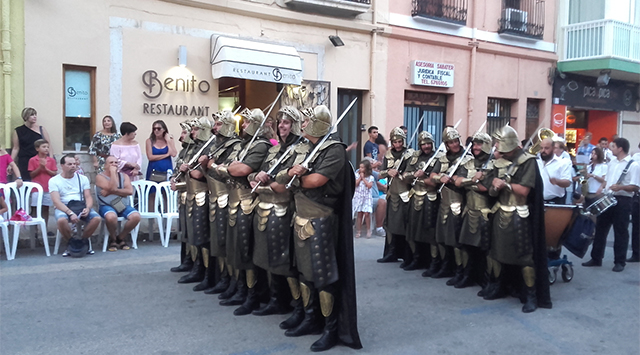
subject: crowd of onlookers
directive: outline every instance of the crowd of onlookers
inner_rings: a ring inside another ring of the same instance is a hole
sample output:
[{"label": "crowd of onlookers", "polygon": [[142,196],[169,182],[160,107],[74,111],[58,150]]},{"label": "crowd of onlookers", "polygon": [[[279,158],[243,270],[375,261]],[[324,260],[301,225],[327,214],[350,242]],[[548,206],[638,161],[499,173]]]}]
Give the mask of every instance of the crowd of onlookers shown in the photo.
[{"label": "crowd of onlookers", "polygon": [[[22,111],[23,124],[12,132],[12,149],[10,155],[0,146],[0,183],[5,184],[11,180],[20,188],[26,180],[38,184],[41,189],[41,211],[46,225],[49,218],[49,207],[54,206],[57,229],[65,239],[87,239],[92,235],[104,218],[110,236],[109,251],[130,249],[125,237],[140,222],[140,214],[130,205],[129,198],[134,192],[131,182],[141,179],[142,152],[136,137],[138,128],[130,122],[122,122],[119,134],[112,116],[105,116],[102,120],[102,129],[96,132],[92,139],[89,150],[96,173],[95,181],[90,181],[81,167],[79,156],[74,153],[64,154],[58,163],[54,158],[47,129],[37,123],[37,111],[28,107]],[[145,179],[159,182],[167,180],[173,166],[172,159],[177,153],[173,137],[162,120],[153,122],[150,136],[146,139],[145,148],[148,164]],[[40,197],[37,191],[31,194],[32,211],[24,211],[33,216]],[[3,192],[0,188],[0,215],[7,210]],[[118,234],[117,228],[118,216],[127,220]],[[98,212],[93,211],[94,195],[97,200]],[[91,183],[95,184],[95,195],[91,190]],[[78,227],[77,222],[82,222],[82,228]],[[70,255],[69,248],[63,255]],[[54,236],[49,231],[47,236]],[[88,253],[94,253],[86,248]]]}]

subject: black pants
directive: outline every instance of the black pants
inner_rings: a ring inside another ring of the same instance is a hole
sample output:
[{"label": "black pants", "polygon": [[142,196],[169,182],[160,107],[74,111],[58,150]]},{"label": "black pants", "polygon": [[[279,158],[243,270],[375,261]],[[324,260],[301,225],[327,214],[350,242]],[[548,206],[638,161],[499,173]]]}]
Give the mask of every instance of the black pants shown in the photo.
[{"label": "black pants", "polygon": [[632,218],[631,216],[632,224],[632,231],[631,240],[633,256],[635,257],[640,256],[640,195],[636,194],[633,198],[632,207]]},{"label": "black pants", "polygon": [[617,205],[608,209],[597,218],[596,225],[595,236],[591,253],[592,260],[600,261],[603,259],[605,250],[607,237],[612,225],[614,229],[614,263],[625,265],[627,251],[629,240],[629,235],[628,230],[632,204],[632,197],[616,196],[617,201]]}]

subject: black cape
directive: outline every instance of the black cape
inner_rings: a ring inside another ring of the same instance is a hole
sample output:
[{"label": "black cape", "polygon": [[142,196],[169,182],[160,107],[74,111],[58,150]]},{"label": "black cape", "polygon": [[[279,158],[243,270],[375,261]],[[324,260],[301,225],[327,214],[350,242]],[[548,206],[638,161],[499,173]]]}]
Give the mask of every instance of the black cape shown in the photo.
[{"label": "black cape", "polygon": [[354,252],[352,221],[352,199],[355,189],[355,175],[354,170],[349,161],[346,151],[345,152],[345,169],[347,170],[344,176],[342,200],[337,202],[336,214],[339,220],[338,225],[339,237],[336,247],[336,254],[340,278],[337,283],[339,288],[338,301],[339,306],[338,325],[338,333],[340,341],[345,345],[355,349],[362,348],[357,327],[357,313],[355,275]]},{"label": "black cape", "polygon": [[536,169],[536,188],[531,190],[527,198],[527,204],[533,208],[530,209],[532,226],[531,224],[533,251],[533,257],[536,274],[536,292],[538,307],[552,309],[552,304],[550,294],[550,288],[548,263],[544,214],[543,181],[537,164],[534,164]]}]

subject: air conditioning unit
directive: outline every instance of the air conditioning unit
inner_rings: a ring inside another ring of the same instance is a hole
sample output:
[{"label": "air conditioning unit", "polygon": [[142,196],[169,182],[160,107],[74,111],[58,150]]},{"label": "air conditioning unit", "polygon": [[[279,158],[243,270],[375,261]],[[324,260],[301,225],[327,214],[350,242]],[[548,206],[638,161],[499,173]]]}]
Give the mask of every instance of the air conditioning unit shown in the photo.
[{"label": "air conditioning unit", "polygon": [[527,28],[527,12],[521,10],[510,8],[503,9],[504,30],[512,30],[521,32],[525,32]]}]

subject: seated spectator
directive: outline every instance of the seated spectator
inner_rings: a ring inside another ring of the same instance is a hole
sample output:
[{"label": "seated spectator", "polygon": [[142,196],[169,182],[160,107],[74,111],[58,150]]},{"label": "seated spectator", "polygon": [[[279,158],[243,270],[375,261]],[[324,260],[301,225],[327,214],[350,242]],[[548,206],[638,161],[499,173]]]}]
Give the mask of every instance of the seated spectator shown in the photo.
[{"label": "seated spectator", "polygon": [[23,182],[20,171],[17,165],[13,160],[6,150],[2,148],[0,143],[0,183],[4,184],[8,183],[8,176],[13,175],[15,179],[17,187],[20,188]]},{"label": "seated spectator", "polygon": [[[75,159],[66,154],[60,161],[62,172],[49,180],[49,189],[53,205],[55,209],[54,215],[57,222],[57,226],[64,239],[68,241],[72,238],[73,231],[77,229],[76,224],[81,221],[85,224],[81,238],[88,239],[98,227],[102,219],[94,210],[87,206],[93,206],[93,200],[90,190],[90,184],[88,178],[83,175],[75,174],[77,168]],[[69,256],[68,249],[62,256]],[[89,250],[88,254],[93,254],[93,250]]]},{"label": "seated spectator", "polygon": [[[129,204],[129,198],[134,192],[134,190],[129,177],[125,174],[118,172],[118,161],[116,157],[112,156],[107,156],[105,163],[104,170],[96,176],[96,194],[98,199],[99,211],[100,216],[104,218],[110,237],[109,246],[108,250],[114,252],[120,249],[125,250],[129,250],[130,248],[124,239],[139,223],[141,218],[140,214]],[[127,220],[120,234],[116,236],[117,228],[117,221],[118,217],[122,217]]]},{"label": "seated spectator", "polygon": [[[41,212],[45,222],[45,229],[48,225],[49,213],[49,208],[52,204],[49,189],[49,180],[57,174],[57,165],[55,160],[49,156],[49,143],[43,139],[38,139],[34,144],[37,154],[29,160],[28,169],[30,175],[31,181],[37,183],[42,186],[43,191],[42,204],[42,208]],[[33,192],[31,201],[32,211],[31,215],[35,216],[35,207],[37,204],[38,194]],[[53,236],[53,233],[48,232],[48,236]]]},{"label": "seated spectator", "polygon": [[2,190],[0,190],[0,222],[3,222],[4,220],[3,214],[7,212],[8,211],[8,207],[5,201],[4,196],[4,191]]}]

